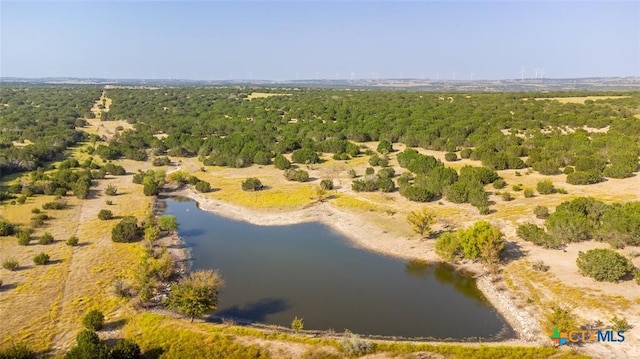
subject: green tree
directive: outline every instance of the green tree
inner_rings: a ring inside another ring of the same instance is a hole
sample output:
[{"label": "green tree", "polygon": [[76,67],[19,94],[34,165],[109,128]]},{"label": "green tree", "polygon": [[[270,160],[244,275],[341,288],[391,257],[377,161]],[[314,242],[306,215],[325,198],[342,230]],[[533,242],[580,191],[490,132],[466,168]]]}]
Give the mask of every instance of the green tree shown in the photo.
[{"label": "green tree", "polygon": [[298,318],[297,316],[292,320],[291,325],[291,329],[295,331],[294,332],[298,333],[299,332],[304,328],[304,323],[303,318]]},{"label": "green tree", "polygon": [[435,245],[435,250],[438,255],[444,259],[450,261],[454,260],[458,256],[460,252],[460,246],[458,240],[457,234],[453,232],[446,232],[441,235],[437,238]]},{"label": "green tree", "polygon": [[413,231],[417,233],[422,237],[429,234],[431,230],[431,226],[435,223],[435,215],[431,212],[425,208],[420,211],[414,211],[410,212],[407,216],[407,222],[412,225]]},{"label": "green tree", "polygon": [[173,284],[167,301],[167,307],[191,318],[191,322],[195,318],[217,309],[218,298],[218,294],[224,283],[221,277],[217,271],[205,270],[198,270],[200,271],[191,272],[188,276]]},{"label": "green tree", "polygon": [[163,215],[158,218],[158,225],[160,229],[164,231],[173,232],[178,229],[178,223],[176,217],[172,215]]}]

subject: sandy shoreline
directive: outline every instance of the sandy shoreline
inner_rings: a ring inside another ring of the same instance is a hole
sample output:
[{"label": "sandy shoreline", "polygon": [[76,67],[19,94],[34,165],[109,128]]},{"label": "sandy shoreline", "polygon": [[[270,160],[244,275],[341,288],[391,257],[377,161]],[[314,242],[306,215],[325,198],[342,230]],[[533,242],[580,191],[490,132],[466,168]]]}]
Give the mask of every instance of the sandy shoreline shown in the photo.
[{"label": "sandy shoreline", "polygon": [[[206,197],[190,188],[185,188],[165,194],[169,196],[180,196],[189,198],[197,202],[200,209],[233,219],[261,226],[288,225],[309,222],[318,222],[326,225],[350,239],[351,244],[356,247],[382,254],[409,260],[418,259],[430,262],[440,262],[439,258],[434,251],[432,245],[424,241],[412,240],[389,233],[371,223],[358,214],[341,210],[326,203],[319,203],[305,208],[292,211],[265,211],[249,209]],[[515,332],[518,338],[507,341],[520,344],[540,342],[542,338],[539,331],[537,321],[527,313],[518,309],[510,298],[505,293],[498,290],[490,278],[484,274],[482,267],[477,263],[464,263],[455,267],[475,273],[477,278],[477,286]],[[170,240],[173,248],[169,250],[176,260],[182,263],[181,270],[185,271],[189,255],[188,250],[175,245],[180,243],[177,237]]]}]

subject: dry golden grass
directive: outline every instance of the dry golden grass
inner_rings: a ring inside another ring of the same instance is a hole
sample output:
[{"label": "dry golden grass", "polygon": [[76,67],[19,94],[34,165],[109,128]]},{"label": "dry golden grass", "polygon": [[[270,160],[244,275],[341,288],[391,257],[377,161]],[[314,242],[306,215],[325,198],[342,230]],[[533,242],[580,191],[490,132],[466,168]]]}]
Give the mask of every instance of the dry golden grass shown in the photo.
[{"label": "dry golden grass", "polygon": [[537,100],[554,100],[563,103],[576,103],[583,104],[587,100],[595,101],[599,100],[618,99],[630,98],[630,96],[579,96],[577,97],[561,97],[539,98],[534,99]]},{"label": "dry golden grass", "polygon": [[291,94],[277,93],[268,93],[256,92],[252,92],[251,94],[247,96],[247,98],[248,100],[260,98],[266,98],[276,96],[291,96]]},{"label": "dry golden grass", "polygon": [[[132,184],[130,175],[101,180],[89,199],[79,200],[74,197],[67,197],[70,208],[56,211],[44,211],[53,217],[44,228],[38,228],[35,233],[36,238],[29,247],[19,246],[15,237],[0,238],[0,262],[11,257],[19,261],[22,269],[12,272],[3,270],[2,277],[6,289],[0,292],[0,346],[22,341],[28,342],[34,350],[63,349],[72,343],[76,332],[81,328],[80,319],[90,309],[98,309],[104,312],[108,321],[122,317],[129,310],[123,301],[108,292],[111,284],[115,277],[132,277],[134,269],[143,254],[143,248],[137,244],[115,244],[110,239],[111,228],[117,220],[103,221],[97,219],[98,210],[107,207],[102,192],[108,184],[114,184],[118,189],[119,196],[107,197],[115,203],[108,207],[116,216],[135,215],[141,220],[150,207],[151,199],[140,192],[142,187]],[[34,196],[21,205],[0,205],[0,215],[9,221],[27,227],[32,216],[31,208],[41,208],[43,203],[53,200],[53,196]],[[42,251],[48,253],[54,263],[44,266],[34,266],[31,257]],[[56,240],[52,245],[37,245],[37,237],[45,231],[50,232]],[[69,247],[63,242],[73,234],[81,240],[79,247]],[[15,313],[30,313],[27,315],[15,315]]]},{"label": "dry golden grass", "polygon": [[25,147],[30,145],[33,143],[29,140],[26,139],[21,142],[16,141],[12,141],[12,145],[16,147]]}]

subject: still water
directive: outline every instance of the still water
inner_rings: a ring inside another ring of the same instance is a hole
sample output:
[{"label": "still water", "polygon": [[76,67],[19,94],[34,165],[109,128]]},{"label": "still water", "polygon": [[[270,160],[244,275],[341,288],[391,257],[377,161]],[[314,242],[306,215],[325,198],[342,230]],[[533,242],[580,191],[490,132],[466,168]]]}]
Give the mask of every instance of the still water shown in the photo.
[{"label": "still water", "polygon": [[314,223],[280,226],[259,226],[233,220],[200,210],[194,200],[168,199],[166,213],[176,216],[180,225],[179,232],[190,249],[192,258],[191,269],[219,269],[226,283],[221,295],[216,316],[233,318],[288,327],[294,317],[304,318],[304,329],[342,331],[346,329],[358,334],[442,339],[449,338],[459,339],[481,337],[485,339],[508,336],[512,333],[510,329],[477,289],[474,279],[445,265],[426,265],[420,262],[409,262],[352,247],[348,239],[323,224]]}]

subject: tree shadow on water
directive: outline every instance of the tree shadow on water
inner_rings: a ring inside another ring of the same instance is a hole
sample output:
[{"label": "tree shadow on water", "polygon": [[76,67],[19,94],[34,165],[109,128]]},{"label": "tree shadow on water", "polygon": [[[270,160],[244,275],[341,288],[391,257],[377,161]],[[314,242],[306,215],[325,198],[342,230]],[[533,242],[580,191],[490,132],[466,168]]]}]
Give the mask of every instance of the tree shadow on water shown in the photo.
[{"label": "tree shadow on water", "polygon": [[251,322],[264,322],[269,314],[273,314],[287,310],[290,306],[285,299],[279,298],[264,298],[257,301],[245,304],[241,306],[237,305],[226,309],[216,313],[216,315],[208,319],[213,320],[223,318],[231,318],[245,320]]}]

